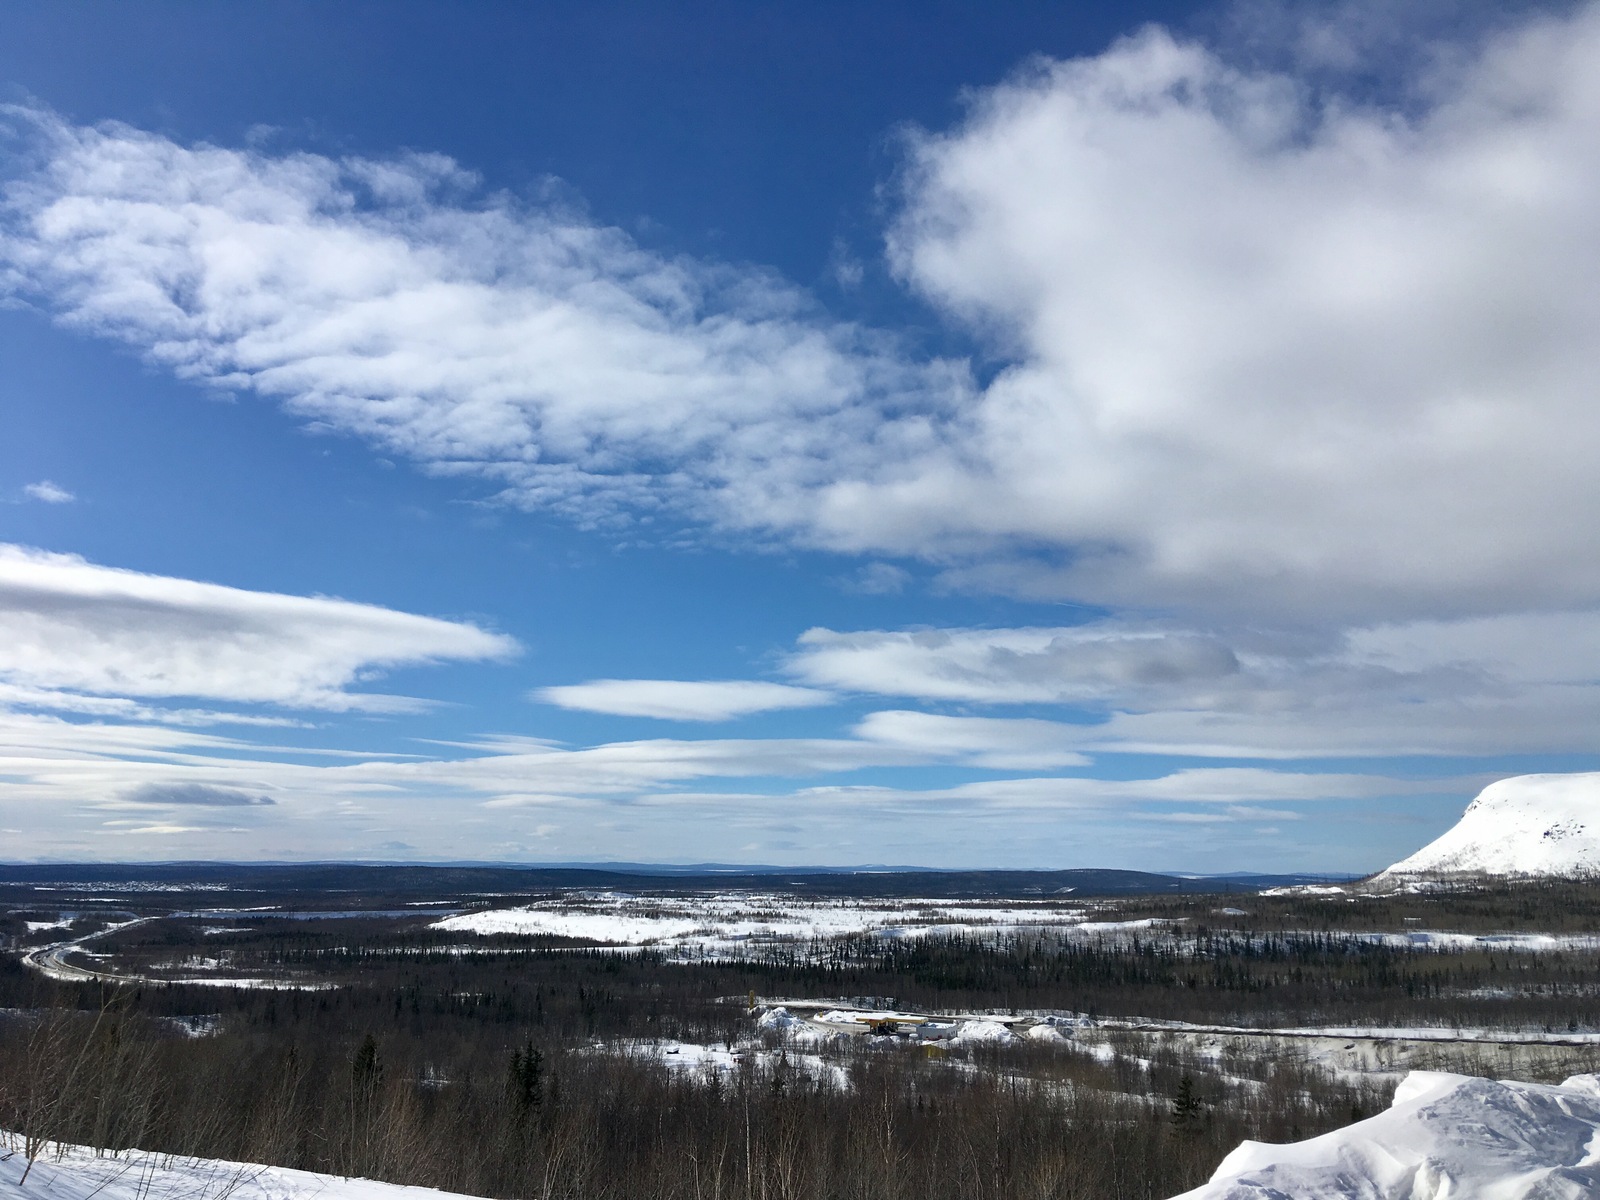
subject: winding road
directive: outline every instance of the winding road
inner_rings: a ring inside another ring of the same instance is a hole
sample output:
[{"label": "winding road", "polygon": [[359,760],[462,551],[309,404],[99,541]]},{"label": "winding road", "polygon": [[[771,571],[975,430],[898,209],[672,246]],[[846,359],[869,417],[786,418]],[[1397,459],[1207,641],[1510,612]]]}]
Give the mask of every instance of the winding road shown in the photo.
[{"label": "winding road", "polygon": [[96,939],[159,918],[146,916],[121,922],[71,940],[55,943],[26,952],[21,960],[25,966],[38,970],[48,977],[65,982],[96,982],[125,983],[158,982],[139,975],[120,975],[78,966],[65,961],[65,955]]}]

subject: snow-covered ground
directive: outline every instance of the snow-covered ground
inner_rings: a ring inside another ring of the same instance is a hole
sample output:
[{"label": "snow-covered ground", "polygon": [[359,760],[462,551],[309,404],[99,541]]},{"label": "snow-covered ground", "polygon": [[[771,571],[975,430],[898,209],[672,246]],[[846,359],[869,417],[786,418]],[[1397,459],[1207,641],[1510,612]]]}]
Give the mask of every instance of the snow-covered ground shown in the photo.
[{"label": "snow-covered ground", "polygon": [[1468,934],[1443,931],[1408,930],[1400,933],[1359,933],[1338,935],[1366,942],[1404,949],[1461,951],[1474,949],[1503,950],[1531,953],[1600,949],[1600,935],[1588,934]]},{"label": "snow-covered ground", "polygon": [[1479,1042],[1491,1044],[1516,1044],[1568,1046],[1600,1045],[1600,1034],[1589,1030],[1562,1032],[1540,1030],[1454,1026],[1251,1026],[1195,1023],[1137,1018],[1100,1018],[1093,1022],[1095,1028],[1122,1029],[1146,1032],[1164,1032],[1288,1038],[1315,1038],[1437,1042]]},{"label": "snow-covered ground", "polygon": [[24,924],[29,934],[47,930],[65,928],[69,927],[72,923],[72,917],[61,917],[52,921],[45,921],[25,920]]},{"label": "snow-covered ground", "polygon": [[1459,822],[1439,838],[1381,873],[1374,881],[1381,884],[1403,882],[1408,876],[1479,874],[1502,876],[1576,876],[1600,874],[1600,772],[1528,775],[1505,779],[1489,785],[1471,802]]},{"label": "snow-covered ground", "polygon": [[1148,920],[1124,922],[1089,921],[1087,909],[1048,902],[1001,904],[944,900],[866,901],[846,899],[817,900],[777,894],[725,893],[684,896],[658,896],[608,892],[569,893],[546,901],[453,916],[434,923],[433,928],[465,933],[560,936],[614,946],[649,947],[682,956],[727,957],[748,955],[765,947],[802,944],[821,939],[854,936],[890,938],[997,934],[1036,929],[1071,930],[1088,937],[1147,929],[1159,923]]},{"label": "snow-covered ground", "polygon": [[1403,1081],[1389,1111],[1320,1137],[1285,1146],[1245,1142],[1224,1160],[1210,1182],[1176,1200],[1591,1200],[1600,1195],[1600,1075],[1574,1076],[1559,1086],[1499,1081],[1433,1072],[1413,1072]]},{"label": "snow-covered ground", "polygon": [[[1557,1086],[1509,1082],[1433,1072],[1413,1072],[1403,1081],[1389,1111],[1320,1137],[1283,1146],[1246,1141],[1223,1161],[1210,1182],[1174,1200],[1591,1200],[1600,1195],[1600,1076],[1578,1075]],[[0,1133],[0,1200],[446,1200],[455,1194],[266,1166],[160,1155],[136,1150],[113,1154],[76,1147],[50,1147],[35,1161],[25,1186],[21,1181],[26,1164],[19,1138]],[[736,1055],[713,1047],[664,1042],[637,1047],[680,1069],[699,1072],[741,1069]]]},{"label": "snow-covered ground", "polygon": [[135,1150],[112,1154],[76,1146],[51,1147],[35,1161],[24,1185],[20,1182],[27,1165],[20,1138],[0,1131],[0,1200],[445,1200],[458,1194],[251,1164],[201,1159],[189,1159]]},{"label": "snow-covered ground", "polygon": [[[841,937],[904,939],[947,935],[992,936],[1034,931],[1065,939],[1157,940],[1182,954],[1193,942],[1185,921],[1160,919],[1096,920],[1091,909],[1048,902],[998,904],[972,901],[910,900],[890,903],[847,899],[818,900],[779,894],[720,893],[669,897],[607,892],[582,892],[517,906],[449,916],[431,927],[466,934],[564,937],[616,948],[647,947],[679,959],[752,957],[774,947],[797,948]],[[1495,950],[1528,953],[1600,949],[1600,934],[1469,933],[1408,929],[1392,931],[1342,931],[1331,937],[1422,951]],[[1320,895],[1341,890],[1320,885],[1310,890]],[[1274,938],[1300,936],[1288,930]]]},{"label": "snow-covered ground", "polygon": [[[1292,1062],[1345,1083],[1393,1084],[1413,1069],[1477,1070],[1490,1061],[1499,1073],[1551,1077],[1588,1066],[1600,1042],[1600,1033],[1446,1026],[1246,1026],[1132,1018],[1093,1017],[1082,1013],[1040,1011],[916,1011],[854,1007],[821,1001],[771,998],[760,1001],[759,1033],[778,1036],[793,1052],[811,1052],[843,1061],[862,1052],[910,1048],[932,1042],[949,1050],[1045,1043],[1110,1064],[1120,1062],[1148,1070],[1155,1054],[1177,1054],[1232,1087],[1259,1088],[1260,1082],[1240,1077],[1238,1063]],[[874,1023],[894,1022],[893,1037],[874,1037]]]},{"label": "snow-covered ground", "polygon": [[670,1071],[704,1081],[716,1076],[732,1076],[748,1069],[765,1075],[780,1070],[791,1072],[796,1078],[815,1080],[841,1090],[849,1087],[849,1074],[845,1067],[818,1055],[784,1047],[774,1050],[759,1044],[745,1043],[730,1045],[701,1044],[671,1039],[639,1039],[599,1044],[595,1049],[658,1061]]},{"label": "snow-covered ground", "polygon": [[1261,890],[1258,894],[1264,897],[1305,896],[1333,896],[1346,894],[1346,888],[1336,885],[1305,884],[1270,888]]}]

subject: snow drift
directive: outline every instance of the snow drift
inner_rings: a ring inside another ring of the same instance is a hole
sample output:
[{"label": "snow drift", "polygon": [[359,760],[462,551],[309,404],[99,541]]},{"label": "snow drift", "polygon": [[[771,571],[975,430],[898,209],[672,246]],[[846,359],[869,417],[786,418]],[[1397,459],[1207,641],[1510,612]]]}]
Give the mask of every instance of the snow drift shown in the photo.
[{"label": "snow drift", "polygon": [[1572,876],[1600,874],[1600,772],[1588,773],[1527,775],[1505,779],[1489,785],[1472,801],[1458,823],[1438,839],[1377,875],[1377,881],[1393,882],[1399,876],[1478,874],[1501,876]]},{"label": "snow drift", "polygon": [[1558,1086],[1498,1081],[1434,1072],[1412,1072],[1399,1087],[1392,1107],[1384,1113],[1323,1136],[1284,1146],[1245,1141],[1223,1161],[1210,1182],[1174,1200],[1591,1200],[1600,1195],[1600,1075],[1579,1075]]},{"label": "snow drift", "polygon": [[136,1150],[115,1153],[77,1146],[51,1146],[35,1162],[24,1186],[20,1181],[27,1166],[18,1136],[0,1130],[0,1200],[475,1200],[455,1193],[260,1165],[166,1155]]}]

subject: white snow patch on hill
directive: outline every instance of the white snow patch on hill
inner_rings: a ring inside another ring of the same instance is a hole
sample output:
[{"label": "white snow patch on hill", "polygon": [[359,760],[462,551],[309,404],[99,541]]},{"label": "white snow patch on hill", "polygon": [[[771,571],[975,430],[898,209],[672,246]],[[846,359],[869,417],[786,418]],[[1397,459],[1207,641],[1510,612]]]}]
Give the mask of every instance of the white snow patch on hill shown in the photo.
[{"label": "white snow patch on hill", "polygon": [[1600,1195],[1600,1075],[1577,1075],[1559,1086],[1497,1081],[1435,1072],[1412,1072],[1401,1085],[1389,1111],[1326,1135],[1286,1146],[1245,1141],[1223,1161],[1210,1182],[1174,1200],[1545,1200],[1591,1200]]},{"label": "white snow patch on hill", "polygon": [[984,935],[1039,928],[1071,928],[1088,936],[1150,926],[1153,922],[1111,923],[1085,922],[1086,909],[1045,902],[999,904],[984,902],[918,899],[889,902],[847,899],[814,899],[747,893],[671,896],[600,893],[575,893],[510,908],[479,911],[441,919],[431,927],[461,933],[563,936],[615,946],[646,946],[673,953],[729,957],[768,947],[850,935],[897,939],[959,934]]},{"label": "white snow patch on hill", "polygon": [[1600,772],[1529,775],[1503,779],[1488,786],[1473,800],[1458,823],[1439,838],[1376,877],[1387,882],[1406,876],[1467,873],[1503,876],[1574,876],[1600,874]]},{"label": "white snow patch on hill", "polygon": [[78,1146],[50,1147],[34,1163],[25,1185],[20,1182],[27,1166],[20,1137],[0,1131],[0,1200],[453,1200],[471,1200],[458,1194],[274,1167],[217,1160],[184,1158],[136,1150],[111,1153]]}]

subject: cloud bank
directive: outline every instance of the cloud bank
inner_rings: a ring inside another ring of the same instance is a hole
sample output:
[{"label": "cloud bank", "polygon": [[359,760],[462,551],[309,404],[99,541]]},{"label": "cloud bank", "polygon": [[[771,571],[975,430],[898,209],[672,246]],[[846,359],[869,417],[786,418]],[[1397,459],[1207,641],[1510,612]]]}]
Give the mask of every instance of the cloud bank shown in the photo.
[{"label": "cloud bank", "polygon": [[508,503],[555,506],[588,521],[666,504],[699,520],[840,550],[930,558],[960,584],[1110,603],[1347,620],[1583,607],[1600,601],[1600,528],[1576,516],[1600,507],[1600,415],[1590,401],[1600,372],[1600,134],[1600,7],[1530,18],[1435,73],[1406,112],[1320,91],[1152,28],[1091,58],[1040,64],[977,96],[959,128],[913,138],[888,251],[902,280],[1002,356],[1003,370],[980,390],[959,364],[913,361],[886,338],[827,318],[803,294],[762,270],[663,257],[576,213],[475,191],[471,176],[438,155],[378,161],[189,146],[123,126],[74,127],[44,112],[11,109],[15,154],[0,237],[6,284],[76,328],[123,341],[189,379],[278,398],[294,413],[440,470],[485,478]]},{"label": "cloud bank", "polygon": [[881,862],[890,849],[907,861],[943,864],[1145,865],[1155,849],[1180,864],[1196,852],[1192,834],[1150,835],[1130,850],[1126,833],[1131,820],[1159,828],[1230,827],[1229,839],[1213,848],[1226,866],[1246,865],[1276,825],[1301,822],[1310,804],[1471,792],[1481,779],[1418,781],[1361,773],[1307,773],[1235,767],[1169,770],[1133,780],[1031,775],[940,785],[874,786],[840,776],[859,769],[944,763],[1024,769],[1066,765],[1045,728],[1019,729],[1004,721],[926,730],[943,744],[920,744],[899,713],[868,724],[854,737],[827,739],[657,739],[569,748],[525,739],[488,739],[447,756],[425,758],[348,753],[323,762],[308,748],[255,746],[194,731],[131,725],[97,726],[0,711],[0,821],[20,832],[15,854],[170,859],[179,838],[184,852],[238,860],[307,856],[362,857],[395,840],[426,847],[428,858],[618,857],[656,861],[737,860],[757,843],[773,861],[819,862],[814,838],[791,839],[799,826],[829,830],[825,861]]},{"label": "cloud bank", "polygon": [[245,807],[275,805],[271,797],[253,794],[234,788],[197,783],[148,783],[131,789],[124,797],[126,802],[139,805],[158,806]]},{"label": "cloud bank", "polygon": [[954,722],[1016,726],[1016,734],[1057,750],[1269,758],[1589,753],[1600,714],[1600,614],[1584,612],[1510,615],[1445,621],[1391,622],[1330,632],[1288,633],[1238,627],[1197,630],[1112,619],[1067,627],[837,631],[816,628],[803,634],[787,668],[803,683],[840,692],[905,698],[926,704],[1065,707],[1074,721],[876,713],[862,729],[894,732],[894,740],[960,741]]},{"label": "cloud bank", "polygon": [[350,690],[352,685],[380,670],[442,661],[504,659],[519,649],[514,640],[474,626],[336,599],[258,592],[95,565],[78,557],[0,543],[0,688],[0,698],[46,706],[95,711],[81,696],[121,699],[186,697],[332,711],[393,709],[413,706],[413,701]]}]

